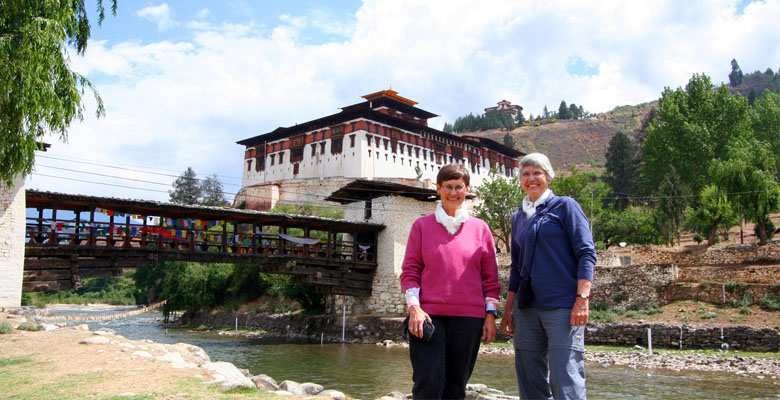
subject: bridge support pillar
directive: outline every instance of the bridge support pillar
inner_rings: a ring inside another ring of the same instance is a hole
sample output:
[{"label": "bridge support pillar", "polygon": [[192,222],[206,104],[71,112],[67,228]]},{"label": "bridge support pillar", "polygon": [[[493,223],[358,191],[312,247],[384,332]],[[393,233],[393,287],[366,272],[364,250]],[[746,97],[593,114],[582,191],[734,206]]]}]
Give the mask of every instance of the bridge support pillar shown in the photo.
[{"label": "bridge support pillar", "polygon": [[371,297],[363,298],[340,296],[333,296],[328,305],[331,312],[340,312],[342,305],[346,302],[348,313],[353,315],[366,314],[385,314],[398,315],[406,313],[405,297],[402,292],[399,278],[409,233],[414,220],[421,216],[435,212],[436,202],[422,202],[411,198],[395,195],[373,198],[373,211],[370,219],[365,220],[363,207],[346,207],[345,212],[345,220],[384,224],[387,227],[378,234],[378,241],[377,267],[373,280]]},{"label": "bridge support pillar", "polygon": [[0,307],[15,307],[21,305],[21,300],[24,264],[25,236],[25,201],[24,178],[20,174],[13,180],[13,186],[9,187],[0,182]]}]

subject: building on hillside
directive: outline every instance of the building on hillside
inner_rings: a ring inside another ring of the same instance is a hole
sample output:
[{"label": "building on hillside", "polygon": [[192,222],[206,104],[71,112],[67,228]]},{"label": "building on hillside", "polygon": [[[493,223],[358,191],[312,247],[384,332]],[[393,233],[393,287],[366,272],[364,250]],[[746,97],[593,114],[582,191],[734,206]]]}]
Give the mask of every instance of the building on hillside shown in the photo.
[{"label": "building on hillside", "polygon": [[247,208],[262,210],[271,208],[279,202],[321,202],[332,193],[355,179],[381,180],[411,185],[424,184],[431,188],[440,167],[451,162],[463,163],[471,172],[471,186],[479,186],[492,168],[509,177],[519,174],[518,157],[524,154],[489,139],[455,136],[430,127],[427,120],[437,115],[414,106],[418,103],[398,95],[398,92],[389,89],[362,96],[366,101],[344,107],[337,113],[288,127],[280,127],[270,132],[236,142],[245,147],[242,186],[233,204]]},{"label": "building on hillside", "polygon": [[493,111],[502,111],[512,115],[515,120],[517,119],[520,112],[522,112],[523,108],[522,106],[516,105],[511,104],[508,100],[502,100],[497,103],[497,106],[493,107],[489,107],[484,109],[486,113]]}]

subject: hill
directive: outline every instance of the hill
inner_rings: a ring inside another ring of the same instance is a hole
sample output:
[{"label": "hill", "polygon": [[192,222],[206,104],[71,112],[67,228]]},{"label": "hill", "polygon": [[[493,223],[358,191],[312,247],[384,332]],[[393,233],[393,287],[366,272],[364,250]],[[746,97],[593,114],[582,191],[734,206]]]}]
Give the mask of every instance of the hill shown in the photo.
[{"label": "hill", "polygon": [[561,120],[537,125],[533,124],[520,127],[508,132],[501,130],[492,130],[460,133],[462,134],[488,138],[504,144],[504,136],[508,133],[514,140],[516,149],[527,153],[539,151],[546,154],[550,159],[555,169],[566,171],[574,167],[581,169],[601,169],[605,163],[605,156],[610,140],[618,131],[622,130],[632,136],[638,133],[643,122],[653,107],[657,107],[657,101],[632,106],[620,106],[606,113],[599,114],[593,117],[577,120]]}]

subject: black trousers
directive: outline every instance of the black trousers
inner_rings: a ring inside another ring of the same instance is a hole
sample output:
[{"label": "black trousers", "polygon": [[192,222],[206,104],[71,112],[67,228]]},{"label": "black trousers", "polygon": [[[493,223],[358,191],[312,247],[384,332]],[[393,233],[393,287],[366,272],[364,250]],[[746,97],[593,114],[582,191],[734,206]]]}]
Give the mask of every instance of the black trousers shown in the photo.
[{"label": "black trousers", "polygon": [[409,333],[410,356],[413,372],[413,398],[425,400],[432,399],[465,399],[465,388],[473,370],[478,352],[485,318],[441,316],[431,315],[436,330],[430,342],[426,342]]}]

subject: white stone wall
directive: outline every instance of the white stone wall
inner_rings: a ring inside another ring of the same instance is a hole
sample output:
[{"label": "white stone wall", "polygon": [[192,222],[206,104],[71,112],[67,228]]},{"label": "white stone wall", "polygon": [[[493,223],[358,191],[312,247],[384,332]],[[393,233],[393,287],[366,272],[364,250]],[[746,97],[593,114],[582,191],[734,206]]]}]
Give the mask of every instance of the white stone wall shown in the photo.
[{"label": "white stone wall", "polygon": [[14,180],[14,186],[9,188],[0,183],[0,307],[12,307],[21,305],[21,298],[24,263],[25,227],[25,201],[24,180],[21,176]]}]

